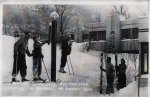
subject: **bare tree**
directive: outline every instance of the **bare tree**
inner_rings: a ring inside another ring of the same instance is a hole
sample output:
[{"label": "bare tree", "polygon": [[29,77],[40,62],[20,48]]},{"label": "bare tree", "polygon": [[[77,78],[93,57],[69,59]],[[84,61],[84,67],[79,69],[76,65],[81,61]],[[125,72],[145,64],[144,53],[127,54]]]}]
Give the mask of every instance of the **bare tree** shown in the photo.
[{"label": "bare tree", "polygon": [[111,14],[117,14],[125,16],[126,18],[130,18],[130,13],[129,15],[127,6],[123,5],[113,5],[113,9]]},{"label": "bare tree", "polygon": [[99,24],[101,21],[101,16],[100,11],[97,15],[96,13],[96,20]]},{"label": "bare tree", "polygon": [[49,24],[50,20],[49,22],[50,18],[50,15],[53,10],[54,10],[53,6],[49,5],[36,5],[35,8],[35,10],[41,18],[43,22],[45,25],[45,31],[46,29],[45,33],[48,33],[49,29]]},{"label": "bare tree", "polygon": [[58,33],[59,32],[58,34],[61,36],[63,35],[65,30],[68,29],[69,25],[69,20],[73,14],[72,11],[72,7],[68,5],[55,5],[56,11],[59,15],[59,20],[58,18],[59,25],[58,23],[59,29]]}]

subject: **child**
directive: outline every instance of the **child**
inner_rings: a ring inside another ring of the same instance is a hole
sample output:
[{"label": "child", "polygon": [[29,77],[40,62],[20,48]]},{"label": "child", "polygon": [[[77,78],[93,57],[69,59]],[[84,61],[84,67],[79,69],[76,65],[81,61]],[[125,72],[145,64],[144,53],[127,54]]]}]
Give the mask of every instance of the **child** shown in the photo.
[{"label": "child", "polygon": [[41,48],[46,42],[47,44],[47,40],[41,43],[39,42],[37,37],[35,36],[33,37],[34,45],[33,47],[34,49],[32,53],[33,55],[33,81],[35,81],[39,80],[44,81],[41,77],[42,68],[41,61],[44,56],[43,56],[42,52],[42,48]]}]

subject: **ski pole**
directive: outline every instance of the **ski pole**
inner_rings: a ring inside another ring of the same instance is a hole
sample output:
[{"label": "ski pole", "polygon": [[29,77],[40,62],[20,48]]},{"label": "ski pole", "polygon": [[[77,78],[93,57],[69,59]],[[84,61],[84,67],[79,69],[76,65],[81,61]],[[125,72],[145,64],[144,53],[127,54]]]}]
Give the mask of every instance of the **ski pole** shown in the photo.
[{"label": "ski pole", "polygon": [[44,65],[47,75],[47,76],[49,80],[50,83],[50,79],[47,71],[46,66],[42,57],[42,61]]},{"label": "ski pole", "polygon": [[72,64],[70,57],[69,55],[69,58],[72,70],[74,76],[74,72]]},{"label": "ski pole", "polygon": [[15,64],[16,66],[16,71],[15,76],[17,76],[18,66],[17,68],[18,64],[18,54],[14,57],[16,57],[16,61],[15,59],[16,62]]},{"label": "ski pole", "polygon": [[69,74],[70,75],[71,75],[69,65],[67,60],[67,62]]},{"label": "ski pole", "polygon": [[[18,61],[18,54],[14,56],[17,58],[15,59],[16,63],[15,62],[16,67],[16,71],[15,76],[17,75],[17,71]],[[17,40],[15,36],[15,44]],[[15,53],[14,52],[14,54],[15,54]]]}]

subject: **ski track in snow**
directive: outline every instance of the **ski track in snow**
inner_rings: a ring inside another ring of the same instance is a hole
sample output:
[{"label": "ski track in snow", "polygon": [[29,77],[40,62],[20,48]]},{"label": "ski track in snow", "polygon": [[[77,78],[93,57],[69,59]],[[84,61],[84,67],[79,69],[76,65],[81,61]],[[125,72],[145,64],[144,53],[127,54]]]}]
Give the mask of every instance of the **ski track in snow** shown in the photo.
[{"label": "ski track in snow", "polygon": [[[108,96],[123,97],[137,97],[137,83],[136,81],[132,82],[133,81],[129,81],[133,83],[130,84],[125,88],[119,91],[116,90],[116,87],[115,89],[115,93],[110,95],[110,96],[105,94],[106,84],[106,79],[104,75],[103,82],[103,88],[104,94],[100,94],[99,91],[99,85],[100,69],[99,71],[100,61],[97,54],[97,56],[91,55],[87,53],[82,53],[78,50],[80,50],[82,45],[78,43],[73,43],[72,52],[70,56],[74,71],[74,76],[73,74],[69,75],[68,67],[67,63],[65,69],[68,72],[65,74],[61,74],[63,73],[58,72],[59,70],[61,54],[61,50],[57,46],[57,56],[56,65],[57,69],[56,74],[57,80],[58,78],[62,81],[61,82],[56,84],[57,83],[52,82],[43,84],[36,84],[29,82],[23,82],[15,83],[11,84],[6,82],[10,82],[12,78],[11,74],[13,65],[13,46],[15,42],[17,39],[14,38],[10,36],[4,36],[3,39],[3,64],[2,68],[3,72],[2,81],[3,81],[2,88],[2,92],[3,96],[97,96],[104,97]],[[42,48],[43,49],[44,61],[49,74],[51,77],[50,73],[51,65],[50,66],[51,60],[51,49],[50,45],[45,44]],[[32,72],[32,57],[30,57],[26,56],[27,63],[27,74],[26,78],[31,80],[33,79]],[[47,79],[48,82],[48,80],[44,66],[42,68],[42,78]],[[147,88],[143,88],[141,89],[144,94],[142,97],[148,97],[147,94],[148,93]],[[29,47],[30,53],[33,49],[33,41],[29,39]],[[17,77],[20,81],[20,74],[19,73]],[[69,67],[70,65],[71,68],[70,63],[68,59]],[[128,74],[127,77],[128,79]]]}]

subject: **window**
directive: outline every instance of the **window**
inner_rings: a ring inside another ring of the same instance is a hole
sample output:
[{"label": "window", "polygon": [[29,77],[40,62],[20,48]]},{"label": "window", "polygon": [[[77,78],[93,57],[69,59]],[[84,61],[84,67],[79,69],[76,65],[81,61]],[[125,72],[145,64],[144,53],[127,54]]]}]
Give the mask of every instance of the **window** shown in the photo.
[{"label": "window", "polygon": [[130,28],[128,29],[122,29],[121,32],[121,39],[134,39],[138,38],[138,28]]},{"label": "window", "polygon": [[106,31],[99,31],[98,34],[98,40],[106,40]]},{"label": "window", "polygon": [[90,32],[90,34],[91,40],[95,41],[102,40],[106,40],[106,31],[93,31],[95,32]]},{"label": "window", "polygon": [[74,40],[74,34],[71,34],[71,39]]},{"label": "window", "polygon": [[95,32],[90,32],[90,40],[92,41],[96,41],[97,40],[96,35],[97,37],[97,33]]},{"label": "window", "polygon": [[83,41],[88,39],[88,34],[83,34],[83,35],[82,38],[83,36]]},{"label": "window", "polygon": [[138,28],[132,28],[132,38],[134,39],[138,38]]}]

